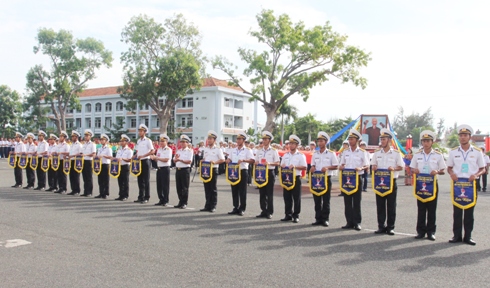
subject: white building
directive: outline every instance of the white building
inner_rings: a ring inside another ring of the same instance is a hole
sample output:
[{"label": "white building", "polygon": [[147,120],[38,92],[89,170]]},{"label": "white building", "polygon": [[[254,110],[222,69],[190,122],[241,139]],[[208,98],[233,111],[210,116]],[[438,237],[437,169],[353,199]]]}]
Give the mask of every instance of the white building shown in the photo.
[{"label": "white building", "polygon": [[[249,101],[251,96],[243,93],[240,88],[229,86],[227,81],[206,77],[200,90],[188,95],[177,104],[173,116],[174,127],[169,127],[169,131],[174,128],[174,132],[188,135],[194,144],[206,139],[208,130],[215,130],[219,135],[218,140],[227,141],[234,141],[236,138],[235,134],[239,131],[254,127],[254,103]],[[118,87],[104,87],[84,90],[79,96],[82,111],[69,111],[66,116],[68,131],[75,130],[81,132],[87,129],[92,129],[97,136],[103,133],[109,133],[103,126],[110,127],[116,122],[116,117],[123,117],[125,124],[125,129],[129,130],[128,136],[136,137],[138,124],[143,123],[148,126],[149,130],[148,136],[154,139],[158,138],[160,124],[156,113],[149,107],[138,108],[135,112],[128,112],[124,106],[127,101],[120,96],[117,92]],[[48,123],[48,127],[54,127],[54,123]],[[164,97],[160,100],[164,102]]]}]

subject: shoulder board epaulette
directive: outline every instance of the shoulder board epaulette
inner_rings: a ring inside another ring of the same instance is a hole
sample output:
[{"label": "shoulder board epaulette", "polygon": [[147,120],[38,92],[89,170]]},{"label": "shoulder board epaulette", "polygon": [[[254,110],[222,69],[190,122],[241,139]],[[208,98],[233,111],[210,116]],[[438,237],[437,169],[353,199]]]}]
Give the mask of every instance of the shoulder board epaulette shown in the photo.
[{"label": "shoulder board epaulette", "polygon": [[479,147],[473,146],[474,149],[478,151],[482,151]]},{"label": "shoulder board epaulette", "polygon": [[441,154],[441,155],[443,154],[439,151],[434,150],[435,153],[437,154]]},{"label": "shoulder board epaulette", "polygon": [[358,149],[364,152],[367,151],[361,148]]},{"label": "shoulder board epaulette", "polygon": [[373,152],[377,152],[382,150],[381,149],[377,149]]},{"label": "shoulder board epaulette", "polygon": [[[420,154],[424,151],[423,150],[419,150],[419,151],[414,154]],[[435,149],[434,151],[436,152]]]},{"label": "shoulder board epaulette", "polygon": [[455,150],[459,148],[460,147],[456,147],[450,150]]}]

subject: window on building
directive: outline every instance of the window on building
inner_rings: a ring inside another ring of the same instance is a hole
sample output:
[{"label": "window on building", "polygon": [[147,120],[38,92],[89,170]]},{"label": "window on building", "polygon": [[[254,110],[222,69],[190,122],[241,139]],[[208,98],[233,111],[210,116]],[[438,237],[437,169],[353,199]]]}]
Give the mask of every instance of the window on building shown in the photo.
[{"label": "window on building", "polygon": [[75,121],[76,125],[76,128],[81,128],[82,124],[81,122],[81,118],[76,118],[76,123]]},{"label": "window on building", "polygon": [[96,103],[95,106],[95,112],[101,112],[101,103]]},{"label": "window on building", "polygon": [[227,142],[229,141],[229,137],[224,137],[224,142],[228,143]]},{"label": "window on building", "polygon": [[226,98],[224,100],[224,106],[227,107],[233,107],[231,106],[232,104],[232,99]]},{"label": "window on building", "polygon": [[111,102],[107,102],[105,105],[105,111],[112,111],[112,103]]},{"label": "window on building", "polygon": [[160,126],[160,120],[158,116],[156,119],[156,127],[159,128]]},{"label": "window on building", "polygon": [[150,105],[146,104],[143,106],[143,110],[149,110],[149,106]]},{"label": "window on building", "polygon": [[165,103],[164,99],[159,99],[158,101],[160,108],[164,107]]},{"label": "window on building", "polygon": [[85,112],[88,113],[86,112],[90,113],[91,111],[91,104],[86,104],[85,107]]},{"label": "window on building", "polygon": [[187,123],[187,127],[192,127],[193,125],[193,120],[192,116],[188,118]]},{"label": "window on building", "polygon": [[66,127],[69,128],[74,128],[74,123],[73,119],[70,119],[66,121]]},{"label": "window on building", "polygon": [[135,128],[137,126],[136,123],[136,118],[131,118],[130,125],[131,128]]},{"label": "window on building", "polygon": [[101,118],[95,118],[95,128],[101,128]]},{"label": "window on building", "polygon": [[86,128],[92,128],[92,125],[91,118],[86,118]]},{"label": "window on building", "polygon": [[193,106],[193,99],[191,98],[189,99],[187,99],[187,106],[188,108],[192,108]]},{"label": "window on building", "polygon": [[74,109],[72,108],[67,108],[67,113],[71,114],[72,113],[74,112]]},{"label": "window on building", "polygon": [[225,116],[224,119],[225,128],[233,128],[233,117],[231,116]]},{"label": "window on building", "polygon": [[183,117],[181,119],[181,125],[179,126],[183,127],[186,127],[186,119],[187,118]]},{"label": "window on building", "polygon": [[112,126],[112,118],[106,118],[105,121],[105,126],[109,128],[113,127]]},{"label": "window on building", "polygon": [[119,101],[116,103],[116,111],[123,111],[124,107],[124,106],[123,102]]}]

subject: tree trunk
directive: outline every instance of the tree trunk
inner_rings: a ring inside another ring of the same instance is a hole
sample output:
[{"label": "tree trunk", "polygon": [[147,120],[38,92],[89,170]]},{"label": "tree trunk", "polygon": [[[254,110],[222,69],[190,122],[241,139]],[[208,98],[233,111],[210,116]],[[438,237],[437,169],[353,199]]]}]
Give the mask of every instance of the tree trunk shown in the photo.
[{"label": "tree trunk", "polygon": [[263,106],[266,113],[267,118],[265,126],[263,130],[268,131],[272,133],[276,127],[274,120],[276,116],[276,110],[277,110],[275,106],[268,104],[264,104]]},{"label": "tree trunk", "polygon": [[284,114],[282,114],[281,117],[281,145],[284,145]]},{"label": "tree trunk", "polygon": [[160,122],[160,127],[159,129],[160,133],[169,135],[168,134],[168,130],[167,127],[172,115],[171,114],[172,111],[175,105],[176,104],[168,103],[167,101],[167,103],[164,107],[158,114],[158,115]]}]

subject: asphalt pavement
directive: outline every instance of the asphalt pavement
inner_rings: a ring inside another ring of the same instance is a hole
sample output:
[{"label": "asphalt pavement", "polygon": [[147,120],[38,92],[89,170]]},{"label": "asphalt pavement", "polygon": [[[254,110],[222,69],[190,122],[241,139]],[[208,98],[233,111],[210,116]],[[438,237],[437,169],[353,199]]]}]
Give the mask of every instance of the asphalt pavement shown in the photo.
[{"label": "asphalt pavement", "polygon": [[[218,181],[218,207],[216,213],[199,212],[204,205],[204,190],[197,174],[190,188],[189,208],[185,210],[152,205],[157,202],[155,177],[157,172],[152,172],[151,200],[149,204],[138,204],[131,202],[137,198],[137,185],[135,176],[130,178],[130,202],[113,201],[117,196],[117,181],[111,178],[110,200],[70,196],[38,191],[10,188],[14,184],[13,170],[7,166],[5,159],[0,159],[0,271],[1,287],[266,287],[462,287],[489,287],[490,230],[486,226],[490,213],[490,193],[480,193],[475,211],[475,224],[473,236],[477,246],[447,243],[452,236],[452,205],[450,200],[448,175],[439,178],[440,191],[437,214],[437,241],[414,240],[417,210],[411,187],[399,185],[395,236],[376,235],[372,232],[377,229],[375,196],[371,189],[362,195],[362,231],[339,229],[345,224],[343,198],[338,196],[338,181],[334,180],[331,203],[330,227],[310,226],[314,219],[313,199],[304,182],[300,224],[279,222],[284,215],[284,203],[280,187],[276,185],[274,201],[275,212],[272,219],[255,218],[260,211],[258,190],[249,186],[246,215],[241,217],[227,214],[232,208],[231,189],[222,175]],[[172,171],[170,198],[171,205],[178,203]],[[94,174],[95,195],[98,188]]]}]

